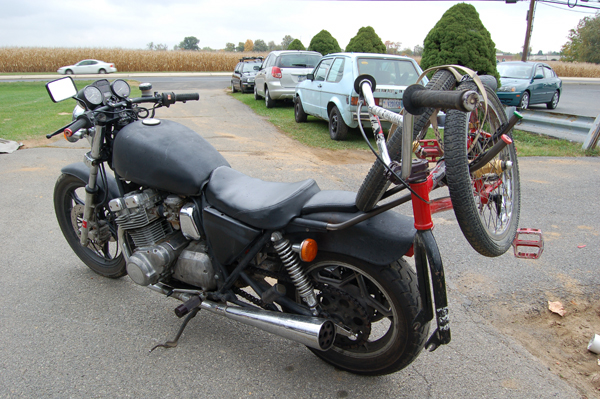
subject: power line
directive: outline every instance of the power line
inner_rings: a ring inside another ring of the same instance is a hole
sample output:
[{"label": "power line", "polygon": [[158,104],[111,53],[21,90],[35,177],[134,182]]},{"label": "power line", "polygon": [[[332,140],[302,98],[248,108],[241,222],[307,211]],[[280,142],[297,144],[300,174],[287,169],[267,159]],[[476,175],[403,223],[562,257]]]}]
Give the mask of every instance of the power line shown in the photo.
[{"label": "power line", "polygon": [[575,10],[571,8],[565,9],[565,8],[550,4],[542,3],[542,5],[558,9],[565,11],[568,11],[577,13],[581,13],[590,15],[594,15],[597,13],[595,12],[583,11]]}]

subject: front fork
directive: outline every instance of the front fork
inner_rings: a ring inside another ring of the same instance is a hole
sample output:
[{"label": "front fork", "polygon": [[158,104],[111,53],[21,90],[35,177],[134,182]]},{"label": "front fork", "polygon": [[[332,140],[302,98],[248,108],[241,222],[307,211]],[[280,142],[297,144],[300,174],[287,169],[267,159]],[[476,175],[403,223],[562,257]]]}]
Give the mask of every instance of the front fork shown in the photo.
[{"label": "front fork", "polygon": [[90,223],[92,226],[95,222],[95,215],[94,211],[96,194],[98,190],[96,183],[97,176],[98,174],[101,144],[102,144],[104,131],[102,126],[96,126],[92,137],[92,150],[84,155],[84,163],[90,168],[88,183],[85,188],[86,193],[85,198],[85,202],[83,218],[81,229],[80,243],[84,247],[88,245],[89,239]]}]

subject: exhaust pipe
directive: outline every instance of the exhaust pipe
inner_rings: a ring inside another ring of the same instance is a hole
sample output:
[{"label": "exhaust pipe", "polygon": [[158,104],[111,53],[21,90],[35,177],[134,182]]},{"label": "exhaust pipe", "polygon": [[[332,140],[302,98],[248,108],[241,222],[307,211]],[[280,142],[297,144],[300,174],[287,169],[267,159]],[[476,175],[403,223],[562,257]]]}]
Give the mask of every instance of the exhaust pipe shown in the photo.
[{"label": "exhaust pipe", "polygon": [[[314,349],[325,351],[332,347],[336,334],[336,326],[332,321],[322,318],[277,312],[260,309],[231,306],[214,302],[209,300],[202,300],[200,308],[242,323],[299,343]],[[171,295],[184,302],[190,298],[187,294],[175,293]],[[158,292],[165,293],[166,289],[159,284],[147,286]]]}]

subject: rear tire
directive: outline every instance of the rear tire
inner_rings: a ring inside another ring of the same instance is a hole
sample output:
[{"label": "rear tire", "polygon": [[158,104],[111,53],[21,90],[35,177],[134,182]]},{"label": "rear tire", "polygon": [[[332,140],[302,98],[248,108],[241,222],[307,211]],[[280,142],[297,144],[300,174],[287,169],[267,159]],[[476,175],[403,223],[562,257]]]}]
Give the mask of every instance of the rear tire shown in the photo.
[{"label": "rear tire", "polygon": [[[101,207],[96,215],[97,221],[104,226],[100,230],[101,234],[95,231],[96,238],[91,238],[88,247],[83,247],[80,243],[80,231],[83,215],[83,206],[85,202],[85,189],[86,183],[71,175],[62,174],[56,182],[54,192],[54,206],[58,223],[65,238],[75,253],[92,271],[103,276],[111,278],[118,278],[126,275],[126,263],[118,244],[117,233],[117,227],[107,208]],[[97,238],[99,236],[104,236],[104,238]]]},{"label": "rear tire", "polygon": [[408,366],[419,355],[425,344],[429,329],[429,322],[415,327],[411,324],[422,308],[416,275],[403,258],[387,266],[376,266],[349,256],[322,252],[316,260],[306,266],[307,275],[315,287],[322,308],[336,322],[358,334],[356,341],[338,334],[331,349],[324,351],[308,348],[316,355],[325,361],[339,368],[353,373],[365,375],[383,375],[393,373]]},{"label": "rear tire", "polygon": [[331,139],[338,141],[345,140],[347,136],[349,128],[344,121],[340,111],[337,106],[333,106],[330,112],[329,117],[329,131]]},{"label": "rear tire", "polygon": [[294,111],[295,117],[295,121],[298,123],[302,123],[307,121],[307,115],[304,111],[300,98],[301,97],[296,97],[295,100]]},{"label": "rear tire", "polygon": [[[363,182],[357,194],[356,200],[356,204],[359,209],[364,212],[368,211],[374,208],[390,185],[389,180],[384,176],[385,168],[378,160],[376,160]],[[436,90],[452,90],[456,84],[456,80],[451,72],[445,70],[441,70],[436,72],[425,87]],[[399,126],[388,139],[387,146],[389,155],[391,160],[399,162],[401,160],[402,142],[402,126]],[[428,108],[425,113],[416,117],[414,125],[413,140],[420,140],[424,138],[430,125],[429,119],[435,109]]]},{"label": "rear tire", "polygon": [[[485,256],[492,257],[502,255],[511,247],[518,227],[520,208],[520,182],[517,158],[514,142],[505,147],[496,157],[480,170],[470,173],[469,164],[475,157],[491,148],[500,138],[493,139],[493,135],[501,125],[508,122],[503,106],[493,91],[486,87],[488,99],[488,111],[486,120],[482,121],[484,113],[483,103],[473,112],[468,113],[452,110],[448,112],[446,120],[445,139],[446,171],[447,183],[457,221],[465,237],[476,251]],[[475,83],[466,81],[460,84],[459,89],[477,90]],[[513,165],[510,169],[502,170],[509,162]],[[479,139],[473,145],[472,142],[478,135]]]}]

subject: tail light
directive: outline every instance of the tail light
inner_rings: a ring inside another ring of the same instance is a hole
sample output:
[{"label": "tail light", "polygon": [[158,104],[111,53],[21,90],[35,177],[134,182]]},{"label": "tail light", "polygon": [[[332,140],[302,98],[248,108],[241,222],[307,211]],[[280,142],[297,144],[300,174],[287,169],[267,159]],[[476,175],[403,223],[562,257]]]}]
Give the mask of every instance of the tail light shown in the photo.
[{"label": "tail light", "polygon": [[274,78],[282,79],[282,73],[280,68],[276,66],[275,65],[272,69],[271,73]]},{"label": "tail light", "polygon": [[[358,104],[358,97],[351,97],[350,104],[350,105],[357,106]],[[381,100],[382,99],[376,98],[375,99],[375,105],[380,106]]]}]

